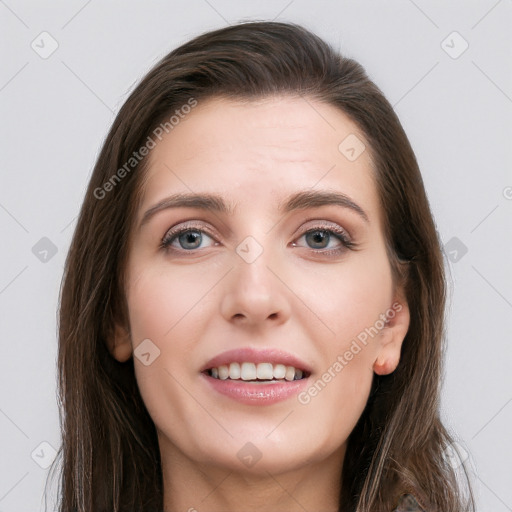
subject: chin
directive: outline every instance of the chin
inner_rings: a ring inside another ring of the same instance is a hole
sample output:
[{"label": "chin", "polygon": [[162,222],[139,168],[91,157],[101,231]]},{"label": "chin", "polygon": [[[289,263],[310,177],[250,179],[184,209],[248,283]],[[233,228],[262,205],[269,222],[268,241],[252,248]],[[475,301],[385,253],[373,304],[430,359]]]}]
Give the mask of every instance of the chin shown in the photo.
[{"label": "chin", "polygon": [[[291,436],[286,436],[286,441],[281,438],[277,441],[271,440],[262,433],[250,435],[246,428],[243,436],[237,436],[226,443],[225,438],[209,445],[202,454],[202,462],[208,465],[216,466],[232,472],[254,476],[260,476],[268,478],[268,473],[275,474],[285,473],[299,469],[318,460],[325,458],[326,454],[321,453],[320,447],[307,446],[306,442]],[[218,450],[211,452],[212,445],[218,446]],[[205,458],[205,454],[207,449],[211,450]]]}]

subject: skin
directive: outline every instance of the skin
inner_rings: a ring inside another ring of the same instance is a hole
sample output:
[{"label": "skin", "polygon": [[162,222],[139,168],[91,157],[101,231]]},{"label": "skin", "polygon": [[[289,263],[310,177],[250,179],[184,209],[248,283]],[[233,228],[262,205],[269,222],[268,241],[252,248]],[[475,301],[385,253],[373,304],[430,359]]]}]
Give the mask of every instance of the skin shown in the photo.
[{"label": "skin", "polygon": [[[161,354],[147,366],[134,356],[136,376],[143,400],[157,428],[164,478],[164,505],[167,512],[191,510],[217,512],[230,510],[261,511],[338,511],[341,471],[347,440],[367,402],[374,373],[388,374],[398,365],[402,343],[409,325],[409,311],[401,290],[394,285],[385,247],[380,206],[368,148],[352,163],[337,148],[350,133],[364,141],[364,137],[347,116],[334,107],[310,98],[280,96],[246,103],[216,98],[199,103],[150,153],[143,198],[132,234],[126,273],[129,326],[119,325],[109,347],[116,360],[126,361],[141,342],[149,338]],[[222,351],[243,347],[283,349],[308,362],[313,370],[311,381],[319,379],[350,347],[355,338],[398,302],[399,310],[309,403],[301,405],[295,396],[270,406],[245,405],[212,391],[198,374],[205,363]],[[216,193],[237,207],[235,216],[185,207],[161,210],[139,229],[138,225],[145,211],[166,197],[177,192]],[[368,221],[347,207],[328,205],[281,214],[277,204],[299,190],[334,190],[347,195],[365,211]],[[159,247],[169,228],[194,220],[192,229],[210,229],[195,246],[185,237],[185,249],[176,237],[169,252]],[[303,231],[333,227],[345,229],[356,249],[345,249],[333,232],[324,242],[306,237]],[[238,245],[250,234],[264,250],[256,260],[249,264],[235,252]],[[255,445],[263,457],[255,464],[247,468],[236,455],[248,441]],[[327,250],[341,248],[338,254],[325,255]]]}]

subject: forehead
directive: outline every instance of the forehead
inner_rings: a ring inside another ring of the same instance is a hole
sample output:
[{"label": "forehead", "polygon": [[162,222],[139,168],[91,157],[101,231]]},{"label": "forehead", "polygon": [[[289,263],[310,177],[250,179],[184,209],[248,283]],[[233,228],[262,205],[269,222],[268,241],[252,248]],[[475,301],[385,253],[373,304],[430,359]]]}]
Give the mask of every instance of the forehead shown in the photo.
[{"label": "forehead", "polygon": [[234,207],[245,202],[245,208],[256,208],[259,204],[254,200],[283,196],[299,189],[336,189],[364,203],[369,210],[376,209],[377,199],[369,147],[357,125],[338,108],[308,97],[276,96],[257,100],[241,101],[215,97],[199,103],[190,113],[183,116],[150,152],[142,202],[143,207],[158,201],[174,191],[221,193]]}]

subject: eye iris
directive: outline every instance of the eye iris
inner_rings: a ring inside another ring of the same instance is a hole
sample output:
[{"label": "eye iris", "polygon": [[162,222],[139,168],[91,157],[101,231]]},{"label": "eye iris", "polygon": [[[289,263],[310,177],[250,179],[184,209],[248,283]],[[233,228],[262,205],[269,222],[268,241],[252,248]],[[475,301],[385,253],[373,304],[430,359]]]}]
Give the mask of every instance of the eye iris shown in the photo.
[{"label": "eye iris", "polygon": [[[187,249],[192,249],[197,248],[200,244],[202,240],[202,234],[196,231],[187,231],[189,232],[182,233],[179,237],[179,241],[182,248]],[[187,243],[191,243],[195,245],[192,247],[186,246]]]},{"label": "eye iris", "polygon": [[[317,230],[306,234],[306,238],[308,242],[308,243],[312,243],[313,245],[318,243],[322,244],[322,242],[329,241],[330,236],[328,232],[323,230]],[[320,247],[314,247],[317,248],[325,248],[325,244]]]}]

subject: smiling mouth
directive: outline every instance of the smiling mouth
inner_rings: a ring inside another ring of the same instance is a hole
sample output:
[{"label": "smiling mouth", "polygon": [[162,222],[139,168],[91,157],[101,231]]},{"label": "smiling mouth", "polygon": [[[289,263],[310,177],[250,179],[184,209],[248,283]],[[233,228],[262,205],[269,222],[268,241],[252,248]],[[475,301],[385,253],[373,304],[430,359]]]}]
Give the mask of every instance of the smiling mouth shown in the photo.
[{"label": "smiling mouth", "polygon": [[261,363],[241,362],[243,363],[233,362],[228,365],[222,365],[218,367],[213,367],[204,371],[205,374],[215,379],[222,380],[234,380],[251,383],[276,382],[288,382],[296,380],[301,380],[309,377],[309,373],[304,370],[281,364],[274,364],[265,362]]}]

